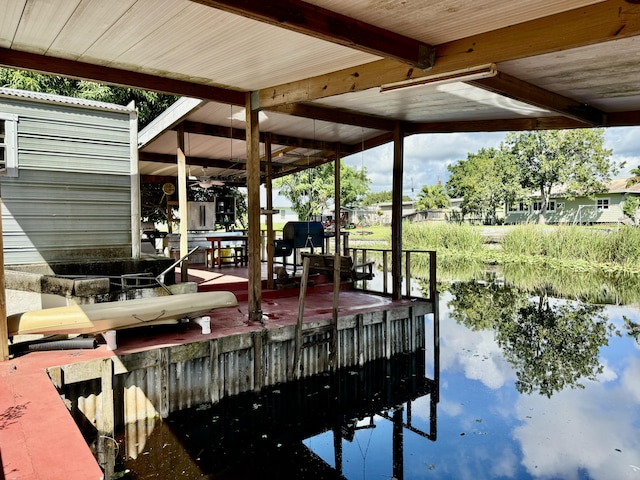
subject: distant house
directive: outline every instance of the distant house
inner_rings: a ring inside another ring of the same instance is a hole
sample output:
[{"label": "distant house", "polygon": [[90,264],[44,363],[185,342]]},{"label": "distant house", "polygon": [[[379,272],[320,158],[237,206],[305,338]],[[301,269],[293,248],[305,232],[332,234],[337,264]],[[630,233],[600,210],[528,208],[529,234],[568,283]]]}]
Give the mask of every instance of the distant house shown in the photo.
[{"label": "distant house", "polygon": [[[608,183],[606,193],[596,194],[593,198],[579,197],[569,200],[560,189],[552,193],[545,215],[545,223],[552,224],[614,224],[624,220],[625,216],[623,212],[624,203],[630,196],[640,196],[640,183],[627,187],[627,179],[616,179]],[[526,223],[537,223],[543,205],[538,196],[532,196],[530,201],[524,201],[509,205],[505,208],[505,223],[509,224]]]},{"label": "distant house", "polygon": [[[377,221],[382,225],[390,225],[392,217],[392,202],[386,202],[384,203],[380,203],[376,205],[377,215],[378,216]],[[403,201],[402,206],[402,217],[403,219],[408,216],[412,216],[416,211],[413,201]]]},{"label": "distant house", "polygon": [[0,88],[0,192],[2,200],[2,230],[5,265],[43,264],[49,266],[56,263],[133,257],[139,251],[140,235],[138,162],[137,153],[137,114],[135,108],[54,95]]}]

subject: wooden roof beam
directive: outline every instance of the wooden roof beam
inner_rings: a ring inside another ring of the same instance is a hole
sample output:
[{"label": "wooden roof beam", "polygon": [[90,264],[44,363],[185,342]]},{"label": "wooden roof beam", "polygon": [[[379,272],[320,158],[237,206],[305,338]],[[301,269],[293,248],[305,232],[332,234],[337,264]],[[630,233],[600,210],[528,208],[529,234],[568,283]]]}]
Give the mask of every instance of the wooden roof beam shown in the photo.
[{"label": "wooden roof beam", "polygon": [[426,133],[442,133],[475,132],[523,131],[542,130],[555,130],[564,129],[585,128],[584,122],[561,116],[555,116],[553,117],[523,118],[492,120],[466,121],[457,121],[426,123],[407,123],[405,133],[408,135]]},{"label": "wooden roof beam", "polygon": [[[232,128],[199,122],[185,121],[181,123],[183,124],[185,133],[191,133],[219,137],[228,139],[232,137],[237,140],[246,140],[245,130],[238,128]],[[335,142],[330,142],[289,136],[270,133],[272,145],[320,150],[331,150]],[[341,144],[341,151],[349,153],[353,151],[352,145]],[[264,144],[264,132],[260,132],[260,142]],[[178,128],[175,125],[174,129]]]},{"label": "wooden roof beam", "polygon": [[393,131],[395,121],[360,113],[334,109],[322,106],[299,103],[294,104],[280,105],[269,109],[269,111],[273,111],[289,115],[347,125],[360,126],[360,127],[386,131]]},{"label": "wooden roof beam", "polygon": [[99,65],[2,48],[0,48],[0,65],[11,68],[28,70],[46,74],[58,75],[126,87],[136,88],[180,96],[185,96],[235,105],[244,105],[245,93],[219,87],[201,84]]},{"label": "wooden roof beam", "polygon": [[483,65],[503,62],[640,35],[640,18],[638,7],[623,0],[608,0],[599,3],[449,42],[436,46],[436,61],[429,73],[392,60],[386,59],[298,81],[262,89],[259,93],[259,108],[265,109],[284,104],[301,102],[364,90],[407,80],[458,71]]},{"label": "wooden roof beam", "polygon": [[466,83],[540,108],[558,113],[572,119],[582,122],[591,126],[602,126],[606,124],[606,117],[605,113],[595,108],[549,91],[499,71],[494,77],[470,81]]},{"label": "wooden roof beam", "polygon": [[406,64],[422,70],[432,69],[435,54],[432,46],[405,36],[346,16],[300,0],[244,0],[240,3],[236,0],[191,0],[197,3],[310,36]]}]

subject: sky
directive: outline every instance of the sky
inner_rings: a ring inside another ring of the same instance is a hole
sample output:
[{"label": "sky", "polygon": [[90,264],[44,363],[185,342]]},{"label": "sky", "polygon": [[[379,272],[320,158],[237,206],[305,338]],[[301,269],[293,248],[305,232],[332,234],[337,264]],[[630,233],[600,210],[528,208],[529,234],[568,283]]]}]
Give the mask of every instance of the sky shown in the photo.
[{"label": "sky", "polygon": [[[467,158],[467,153],[476,153],[483,148],[498,148],[508,132],[498,132],[496,133],[470,133],[424,134],[410,136],[405,139],[404,153],[405,157],[403,181],[403,194],[415,199],[424,185],[436,185],[440,179],[444,185],[449,177],[447,166]],[[392,191],[393,142],[343,158],[346,164],[357,169],[366,167],[367,174],[371,181],[370,188],[371,192]],[[617,162],[625,161],[626,165],[614,178],[623,178],[631,176],[629,171],[634,168],[640,166],[640,127],[617,127],[605,129],[605,147],[613,150],[612,159]],[[273,201],[275,206],[285,207],[291,205],[288,200],[274,191]]]},{"label": "sky", "polygon": [[[423,185],[436,185],[439,179],[444,184],[449,178],[447,166],[467,158],[467,153],[476,153],[482,148],[498,148],[506,135],[506,131],[497,133],[462,133],[414,135],[405,139],[404,188],[403,194],[412,197],[417,196]],[[364,165],[371,180],[371,192],[391,191],[393,155],[393,144],[389,143],[362,153],[352,155],[344,159],[347,164],[355,168],[360,168]],[[613,150],[613,161],[626,161],[626,166],[615,178],[630,177],[629,170],[640,165],[640,127],[617,127],[605,129],[605,147]]]}]

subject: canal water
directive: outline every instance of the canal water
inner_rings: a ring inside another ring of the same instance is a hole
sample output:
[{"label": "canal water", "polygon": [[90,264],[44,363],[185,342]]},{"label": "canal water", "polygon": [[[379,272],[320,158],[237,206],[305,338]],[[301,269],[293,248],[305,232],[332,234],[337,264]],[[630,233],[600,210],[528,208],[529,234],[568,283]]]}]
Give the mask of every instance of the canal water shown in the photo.
[{"label": "canal water", "polygon": [[163,422],[152,421],[120,435],[116,478],[145,479],[309,478],[317,479],[640,479],[640,309],[636,306],[596,304],[561,298],[549,289],[528,291],[491,278],[448,283],[440,288],[439,352],[433,347],[434,318],[427,316],[425,351],[368,364],[364,367],[273,388],[258,396],[244,395],[174,414]]}]

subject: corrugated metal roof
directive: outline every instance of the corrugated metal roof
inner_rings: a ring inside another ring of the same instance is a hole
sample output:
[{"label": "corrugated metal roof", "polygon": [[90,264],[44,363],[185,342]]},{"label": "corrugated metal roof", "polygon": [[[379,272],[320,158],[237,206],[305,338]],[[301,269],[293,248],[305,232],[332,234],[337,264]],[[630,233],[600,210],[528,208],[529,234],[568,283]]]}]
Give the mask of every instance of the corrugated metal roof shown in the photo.
[{"label": "corrugated metal roof", "polygon": [[7,88],[0,88],[0,97],[11,98],[19,98],[49,103],[53,103],[70,105],[102,110],[108,110],[126,113],[134,113],[137,109],[126,106],[96,101],[45,93]]}]

